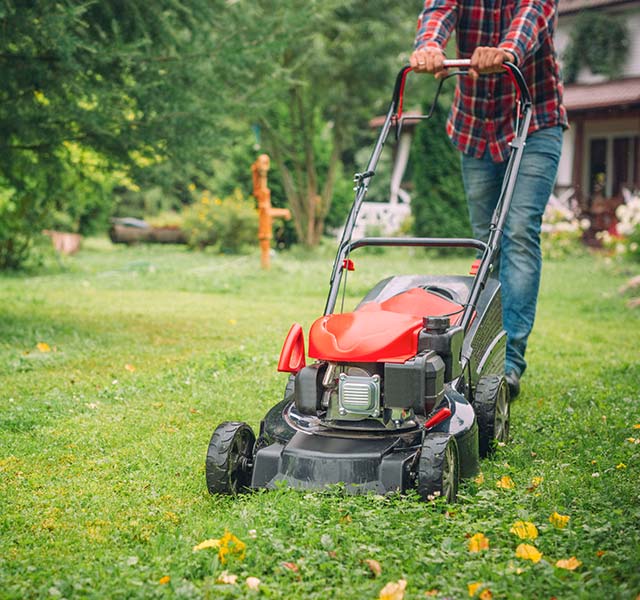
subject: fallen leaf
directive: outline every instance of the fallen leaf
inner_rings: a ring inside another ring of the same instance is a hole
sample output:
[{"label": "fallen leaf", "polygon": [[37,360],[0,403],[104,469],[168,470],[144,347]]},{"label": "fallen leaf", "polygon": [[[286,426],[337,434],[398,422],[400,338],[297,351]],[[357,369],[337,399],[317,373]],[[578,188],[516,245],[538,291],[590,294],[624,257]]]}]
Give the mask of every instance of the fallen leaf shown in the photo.
[{"label": "fallen leaf", "polygon": [[125,370],[129,371],[130,372],[135,372],[136,370],[136,368],[132,365],[127,363],[127,364],[124,365]]},{"label": "fallen leaf", "polygon": [[617,466],[616,464],[616,469],[621,470],[626,468],[626,464],[621,462]]},{"label": "fallen leaf", "polygon": [[201,411],[198,410],[194,408],[189,408],[189,412],[192,414],[201,414]]},{"label": "fallen leaf", "polygon": [[515,486],[515,484],[509,475],[504,475],[496,482],[496,486],[502,489],[513,489]]},{"label": "fallen leaf", "polygon": [[628,443],[636,444],[640,443],[640,439],[637,439],[633,437],[630,437],[626,438],[626,441],[630,442]]},{"label": "fallen leaf", "polygon": [[489,541],[487,537],[482,533],[476,533],[469,539],[468,544],[468,549],[470,553],[477,553],[481,551],[489,548]]},{"label": "fallen leaf", "polygon": [[382,568],[379,562],[373,559],[365,559],[364,561],[367,565],[369,569],[374,576],[374,577],[378,577],[380,576],[382,572]]},{"label": "fallen leaf", "polygon": [[596,555],[599,559],[600,558],[606,554],[606,552],[602,550],[598,550],[596,553]]},{"label": "fallen leaf", "polygon": [[352,522],[352,518],[350,514],[346,513],[347,514],[343,514],[339,519],[339,522],[342,524],[349,524]]},{"label": "fallen leaf", "polygon": [[379,600],[403,600],[405,591],[407,584],[407,580],[401,579],[396,582],[390,582],[385,585],[379,594]]},{"label": "fallen leaf", "polygon": [[549,522],[555,527],[560,529],[564,529],[567,525],[571,517],[567,515],[562,515],[554,511],[549,518]]},{"label": "fallen leaf", "polygon": [[636,430],[640,430],[640,423],[636,424],[634,424],[632,428]]},{"label": "fallen leaf", "polygon": [[516,549],[515,553],[517,557],[526,560],[531,560],[534,564],[540,562],[542,555],[535,546],[528,544],[520,544]]},{"label": "fallen leaf", "polygon": [[210,548],[216,548],[216,549],[220,547],[220,539],[209,539],[200,543],[193,547],[193,552],[195,552]]},{"label": "fallen leaf", "polygon": [[485,589],[480,593],[479,598],[481,600],[492,600],[493,596],[493,595],[490,589]]},{"label": "fallen leaf", "polygon": [[51,352],[51,347],[45,342],[39,342],[36,346],[37,349],[42,353],[46,353]]},{"label": "fallen leaf", "polygon": [[246,544],[239,539],[233,534],[227,530],[225,530],[225,534],[219,539],[220,545],[218,552],[219,558],[222,564],[226,563],[229,556],[235,555],[240,561],[244,560],[246,549]]},{"label": "fallen leaf", "polygon": [[538,476],[531,478],[531,483],[529,487],[527,489],[528,492],[532,492],[536,490],[543,481],[544,479],[545,478]]},{"label": "fallen leaf", "polygon": [[245,582],[247,586],[250,590],[257,591],[259,591],[259,589],[261,581],[259,578],[255,577],[247,577]]},{"label": "fallen leaf", "polygon": [[285,568],[295,573],[299,573],[299,568],[297,564],[293,562],[283,562],[282,565]]},{"label": "fallen leaf", "polygon": [[528,539],[532,540],[538,538],[538,531],[536,527],[533,523],[524,521],[516,521],[513,525],[509,531],[514,534],[521,539]]},{"label": "fallen leaf", "polygon": [[163,576],[163,577],[159,579],[159,584],[164,585],[169,583],[171,578],[169,577],[171,576]]},{"label": "fallen leaf", "polygon": [[555,566],[559,568],[573,571],[579,567],[582,563],[574,555],[568,559],[561,559],[556,562]]},{"label": "fallen leaf", "polygon": [[484,474],[481,472],[479,475],[474,478],[474,482],[478,485],[482,485],[484,482],[485,481]]},{"label": "fallen leaf", "polygon": [[424,594],[425,597],[431,597],[436,596],[439,594],[439,590],[437,589],[430,589],[432,590],[425,591]]},{"label": "fallen leaf", "polygon": [[475,596],[477,592],[484,584],[481,582],[474,582],[468,584],[468,591],[469,597],[471,597]]},{"label": "fallen leaf", "polygon": [[222,584],[235,585],[237,581],[238,575],[230,574],[225,570],[217,577],[216,582]]}]

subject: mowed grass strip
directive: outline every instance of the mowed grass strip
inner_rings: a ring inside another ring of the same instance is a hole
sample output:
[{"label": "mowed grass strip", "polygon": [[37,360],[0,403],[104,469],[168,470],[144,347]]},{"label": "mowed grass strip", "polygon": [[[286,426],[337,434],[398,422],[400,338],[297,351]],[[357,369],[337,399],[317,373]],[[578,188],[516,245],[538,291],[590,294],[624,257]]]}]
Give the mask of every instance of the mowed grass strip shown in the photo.
[{"label": "mowed grass strip", "polygon": [[[61,272],[30,277],[2,277],[0,296],[0,598],[68,597],[119,598],[181,597],[376,598],[387,581],[407,580],[405,598],[467,598],[490,590],[494,598],[635,598],[640,592],[640,431],[640,313],[628,310],[616,290],[629,273],[590,256],[545,264],[539,309],[522,395],[512,407],[512,441],[482,463],[483,477],[463,484],[458,505],[424,504],[412,495],[348,497],[339,488],[323,493],[302,493],[284,489],[232,498],[208,496],[204,481],[204,456],[212,430],[222,420],[245,420],[255,429],[267,409],[280,399],[287,377],[274,371],[283,338],[293,320],[308,328],[324,307],[332,252],[279,254],[269,274],[259,270],[257,256],[229,257],[190,253],[178,248],[116,248],[94,241]],[[472,258],[434,259],[422,253],[392,252],[355,256],[357,271],[349,274],[348,309],[378,280],[395,273],[465,272]],[[193,546],[207,539],[222,537],[227,529],[246,544],[246,553],[221,564],[215,548],[193,553]],[[510,531],[517,520],[535,524],[537,538],[522,539]],[[533,545],[543,556],[537,563],[515,556],[521,543]],[[489,546],[472,553],[468,541],[481,532]],[[581,564],[573,571],[556,567],[556,561],[575,557]],[[222,570],[238,576],[236,585],[217,582]],[[549,521],[553,512],[570,518],[563,529]],[[248,576],[260,578],[260,592],[252,592],[244,582]],[[365,560],[377,560],[383,572],[376,578]]]}]

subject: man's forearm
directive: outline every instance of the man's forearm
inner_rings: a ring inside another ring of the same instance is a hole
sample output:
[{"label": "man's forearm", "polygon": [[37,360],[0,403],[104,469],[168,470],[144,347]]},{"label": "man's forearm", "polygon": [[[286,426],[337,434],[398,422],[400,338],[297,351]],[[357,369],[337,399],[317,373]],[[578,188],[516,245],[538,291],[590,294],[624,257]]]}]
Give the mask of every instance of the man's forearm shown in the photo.
[{"label": "man's forearm", "polygon": [[415,45],[415,49],[437,48],[444,50],[448,40],[456,24],[457,18],[457,0],[426,0],[424,7],[419,17]]}]

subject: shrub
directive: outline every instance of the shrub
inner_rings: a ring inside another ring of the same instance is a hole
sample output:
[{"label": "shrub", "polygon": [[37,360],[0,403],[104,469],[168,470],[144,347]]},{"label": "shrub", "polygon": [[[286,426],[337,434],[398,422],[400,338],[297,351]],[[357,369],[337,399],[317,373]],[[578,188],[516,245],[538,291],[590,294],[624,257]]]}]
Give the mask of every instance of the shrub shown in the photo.
[{"label": "shrub", "polygon": [[445,132],[447,111],[438,104],[428,125],[418,126],[413,144],[412,165],[414,189],[411,202],[415,234],[419,236],[442,237],[464,237],[470,234],[470,226],[461,171],[459,153],[451,143]]},{"label": "shrub", "polygon": [[238,253],[247,245],[256,245],[258,241],[257,237],[258,227],[258,215],[253,201],[244,198],[241,191],[237,190],[226,198],[213,197],[208,191],[203,192],[199,200],[184,211],[184,228],[190,247],[203,248],[207,246],[215,246],[220,252],[231,253]]},{"label": "shrub", "polygon": [[549,204],[543,216],[541,239],[541,246],[543,257],[549,259],[561,258],[581,253],[585,250],[582,241],[584,231],[590,226],[589,219],[579,219],[575,212],[563,206]]},{"label": "shrub", "polygon": [[617,235],[613,235],[607,231],[603,231],[596,234],[597,239],[602,243],[603,248],[609,250],[611,254],[632,259],[640,262],[640,195],[636,192],[632,198],[625,204],[620,205],[616,210],[616,216],[618,220],[616,227]]}]

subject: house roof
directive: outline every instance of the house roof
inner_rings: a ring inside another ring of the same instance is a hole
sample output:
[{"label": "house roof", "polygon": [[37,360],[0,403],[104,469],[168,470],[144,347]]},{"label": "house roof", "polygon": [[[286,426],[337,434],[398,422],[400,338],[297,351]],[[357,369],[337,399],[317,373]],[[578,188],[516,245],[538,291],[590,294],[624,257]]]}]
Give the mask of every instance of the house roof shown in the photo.
[{"label": "house roof", "polygon": [[597,8],[628,3],[631,0],[559,0],[558,11],[560,15],[572,13],[587,9]]},{"label": "house roof", "polygon": [[565,86],[563,101],[566,108],[569,112],[634,105],[640,105],[640,77],[631,78],[595,84],[570,84]]}]

